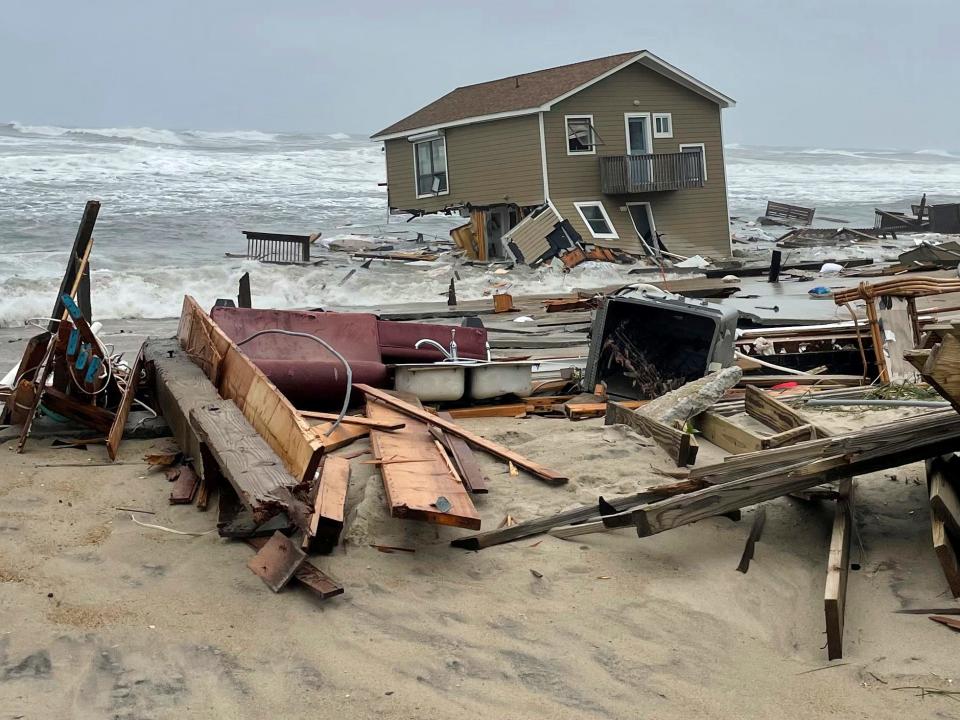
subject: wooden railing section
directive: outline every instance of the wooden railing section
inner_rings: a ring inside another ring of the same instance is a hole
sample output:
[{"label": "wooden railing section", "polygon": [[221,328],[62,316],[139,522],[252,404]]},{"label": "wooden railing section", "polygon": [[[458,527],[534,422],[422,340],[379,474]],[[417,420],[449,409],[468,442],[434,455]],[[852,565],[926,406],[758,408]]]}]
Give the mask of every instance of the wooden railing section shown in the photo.
[{"label": "wooden railing section", "polygon": [[697,188],[703,187],[702,154],[694,152],[674,152],[636,155],[600,156],[601,190],[606,194],[624,194]]}]

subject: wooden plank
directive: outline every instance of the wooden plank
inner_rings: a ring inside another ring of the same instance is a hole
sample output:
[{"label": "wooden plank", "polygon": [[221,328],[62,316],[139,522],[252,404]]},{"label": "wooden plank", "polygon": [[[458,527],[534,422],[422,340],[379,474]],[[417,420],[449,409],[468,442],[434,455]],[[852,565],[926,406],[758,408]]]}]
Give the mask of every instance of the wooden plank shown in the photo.
[{"label": "wooden plank", "polygon": [[256,365],[230,340],[190,296],[185,296],[178,335],[179,342],[192,358],[202,359],[198,363],[216,386],[221,396],[234,402],[249,422],[281,459],[289,472],[300,480],[312,484],[324,447],[308,423]]},{"label": "wooden plank", "polygon": [[189,414],[192,409],[215,403],[222,400],[214,386],[200,367],[193,363],[175,340],[159,340],[149,339],[143,348],[146,365],[152,370],[151,374],[155,382],[154,392],[159,409],[183,453],[191,462],[197,474],[203,479],[207,477],[206,463],[200,440],[189,420]]},{"label": "wooden plank", "polygon": [[[55,333],[58,329],[58,320],[62,318],[65,310],[62,300],[64,294],[76,298],[84,274],[87,270],[93,241],[93,232],[100,207],[100,201],[91,200],[86,203],[65,270],[48,325],[48,332]],[[93,320],[88,317],[87,321]]]},{"label": "wooden plank", "polygon": [[691,434],[672,427],[648,417],[639,414],[620,403],[611,401],[608,405],[604,424],[626,424],[639,433],[652,438],[674,461],[678,466],[683,467],[694,464],[698,448],[696,441]]},{"label": "wooden plank", "polygon": [[107,436],[107,450],[111,461],[116,460],[119,445],[122,439],[125,426],[139,383],[140,375],[144,362],[144,350],[142,345],[136,359],[129,373],[126,385],[112,425]]},{"label": "wooden plank", "polygon": [[510,403],[501,405],[487,405],[464,408],[453,408],[448,411],[453,419],[463,419],[489,417],[522,417],[528,412],[529,406],[525,403]]},{"label": "wooden plank", "polygon": [[[784,432],[812,424],[809,420],[792,408],[774,397],[769,393],[753,386],[746,386],[744,402],[746,413],[752,417],[779,432]],[[820,426],[814,425],[816,437],[822,438],[830,436],[830,432]]]},{"label": "wooden plank", "polygon": [[342,424],[338,426],[328,435],[327,433],[333,423],[326,423],[314,426],[310,429],[322,444],[325,452],[331,452],[346,446],[359,439],[368,436],[370,432],[370,428],[365,426],[355,425],[346,425]]},{"label": "wooden plank", "polygon": [[199,478],[189,465],[182,465],[179,469],[179,473],[172,485],[169,500],[169,504],[189,504],[192,502],[199,483]]},{"label": "wooden plank", "polygon": [[[426,423],[406,418],[400,410],[384,405],[368,394],[366,413],[371,419],[388,422],[406,420],[404,429],[394,432],[370,430],[370,438],[375,457],[382,462],[381,473],[390,516],[472,529],[479,529],[481,521],[467,490],[450,468],[438,449]],[[401,401],[396,401],[418,412],[427,413]],[[449,507],[444,507],[444,497]]]},{"label": "wooden plank", "polygon": [[43,394],[42,404],[51,411],[69,418],[95,429],[104,434],[108,433],[114,422],[115,414],[101,407],[81,400],[74,396],[68,395],[53,387],[47,387]]},{"label": "wooden plank", "polygon": [[[470,550],[477,550],[548,532],[551,528],[587,521],[601,514],[597,504],[593,504],[518,523],[514,525],[481,532],[462,537],[451,541],[452,546]],[[640,492],[610,500],[609,505],[619,512],[626,511],[638,505],[655,501],[703,488],[707,485],[701,481],[684,480],[676,483],[652,487]]]},{"label": "wooden plank", "polygon": [[329,553],[337,546],[344,523],[344,510],[351,468],[349,460],[341,457],[328,456],[323,461],[318,490],[307,536],[309,548],[322,553]]},{"label": "wooden plank", "polygon": [[824,597],[824,608],[826,627],[828,660],[842,658],[842,644],[846,595],[849,571],[849,559],[851,539],[853,532],[853,519],[851,510],[852,496],[852,481],[847,478],[840,482],[840,491],[841,497],[837,500],[829,550]]},{"label": "wooden plank", "polygon": [[756,451],[762,449],[764,438],[738,425],[725,417],[708,411],[700,414],[693,418],[693,422],[703,437],[710,442],[727,451],[736,454]]},{"label": "wooden plank", "polygon": [[960,597],[960,561],[957,554],[957,541],[960,536],[952,536],[947,524],[939,512],[935,509],[933,499],[935,492],[940,493],[949,482],[944,475],[947,470],[948,462],[946,458],[939,457],[928,460],[926,464],[926,470],[931,500],[931,528],[934,551],[948,585],[950,591],[954,597]]},{"label": "wooden plank", "polygon": [[248,567],[263,580],[266,585],[275,593],[279,592],[294,576],[296,572],[306,559],[306,554],[281,532],[277,531],[258,551],[256,555],[248,562]]},{"label": "wooden plank", "polygon": [[[404,422],[383,423],[379,423],[364,417],[345,415],[340,421],[342,425],[356,425],[386,431],[394,431],[404,428]],[[299,410],[298,412],[304,417],[312,419],[317,419],[329,421],[336,421],[340,415],[333,413]]]},{"label": "wooden plank", "polygon": [[928,472],[929,490],[929,497],[931,509],[944,524],[949,532],[956,538],[960,538],[960,500],[955,485],[951,482],[952,477],[956,477],[957,462],[947,457],[937,460],[932,472]]},{"label": "wooden plank", "polygon": [[221,402],[191,409],[190,420],[199,438],[206,446],[243,504],[252,511],[258,523],[280,512],[284,512],[303,530],[308,526],[310,511],[304,503],[294,496],[294,492],[305,492],[306,486],[288,473],[280,459],[247,421],[232,401],[222,399]]},{"label": "wooden plank", "polygon": [[[580,420],[601,417],[605,417],[608,401],[598,402],[576,402],[572,401],[564,404],[563,407],[566,417],[571,420]],[[640,401],[620,400],[621,405],[630,409],[635,409],[643,406],[650,401],[644,400]]]},{"label": "wooden plank", "polygon": [[[443,434],[444,441],[448,449],[462,481],[471,493],[478,494],[488,493],[487,478],[483,473],[472,449],[462,438],[447,434],[432,425],[432,430],[436,430]],[[444,420],[452,421],[452,417],[447,412],[441,412],[437,415]]]},{"label": "wooden plank", "polygon": [[383,391],[361,384],[354,384],[355,388],[365,393],[368,399],[368,409],[371,397],[378,403],[383,403],[405,415],[439,427],[446,432],[463,439],[473,446],[509,462],[513,462],[516,467],[523,469],[535,477],[552,485],[559,485],[567,482],[568,478],[536,463],[503,446],[488,440],[449,421],[437,417],[404,401],[398,399]]},{"label": "wooden plank", "polygon": [[939,344],[935,345],[931,351],[924,355],[916,354],[914,360],[915,364],[919,365],[923,379],[933,386],[941,396],[950,401],[955,409],[960,413],[960,340],[954,333],[948,333],[943,335]]},{"label": "wooden plank", "polygon": [[882,297],[877,311],[878,319],[882,326],[883,348],[875,348],[875,352],[882,350],[890,381],[915,380],[917,370],[904,358],[904,352],[915,349],[915,341],[913,335],[913,326],[908,309],[908,299],[888,296],[885,301]]},{"label": "wooden plank", "polygon": [[817,435],[817,431],[812,424],[802,426],[784,431],[770,436],[762,438],[761,445],[763,449],[773,449],[781,447],[785,447],[796,443],[815,439]]}]

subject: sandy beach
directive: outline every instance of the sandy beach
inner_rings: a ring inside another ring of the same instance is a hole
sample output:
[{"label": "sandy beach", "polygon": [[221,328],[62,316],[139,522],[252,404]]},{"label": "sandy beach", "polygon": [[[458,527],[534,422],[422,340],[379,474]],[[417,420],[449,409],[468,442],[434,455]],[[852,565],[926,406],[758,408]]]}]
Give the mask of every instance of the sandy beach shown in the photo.
[{"label": "sandy beach", "polygon": [[[921,464],[858,478],[856,570],[850,576],[843,661],[828,666],[823,651],[822,587],[832,508],[782,498],[768,503],[766,529],[747,575],[735,571],[754,511],[737,524],[721,517],[641,540],[629,529],[566,540],[540,536],[472,553],[447,545],[463,531],[387,517],[377,469],[354,461],[344,545],[316,563],[347,586],[345,595],[323,602],[292,586],[276,597],[244,566],[253,553],[245,544],[218,538],[214,512],[167,504],[168,483],[140,459],[153,440],[125,440],[117,464],[109,464],[102,446],[60,450],[37,438],[18,456],[8,438],[0,456],[0,609],[0,708],[10,718],[182,718],[294,716],[414,718],[465,711],[486,718],[571,718],[960,717],[950,696],[919,696],[904,686],[950,689],[957,668],[950,632],[919,615],[893,614],[899,607],[951,605],[929,543]],[[486,527],[496,527],[508,513],[518,521],[664,482],[669,461],[649,440],[591,421],[530,418],[463,421],[465,425],[538,461],[566,469],[574,479],[564,488],[549,487],[527,476],[511,477],[504,464],[479,454],[492,491],[475,502]],[[816,420],[837,430],[890,418],[885,414],[822,412]],[[179,535],[140,526],[120,507],[139,509],[138,520],[200,535]],[[370,543],[415,549],[384,554]],[[363,439],[340,454],[365,449]]]}]

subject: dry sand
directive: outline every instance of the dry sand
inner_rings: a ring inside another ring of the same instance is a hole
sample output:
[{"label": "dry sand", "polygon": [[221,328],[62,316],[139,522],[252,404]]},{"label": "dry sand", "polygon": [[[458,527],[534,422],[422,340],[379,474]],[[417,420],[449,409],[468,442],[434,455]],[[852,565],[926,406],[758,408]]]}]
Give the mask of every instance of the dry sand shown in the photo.
[{"label": "dry sand", "polygon": [[[481,718],[692,718],[960,717],[958,701],[944,695],[922,698],[902,685],[951,689],[960,637],[923,617],[891,612],[906,605],[951,606],[930,542],[921,465],[859,478],[857,520],[863,552],[853,551],[862,568],[850,574],[844,660],[825,669],[822,597],[831,508],[781,499],[769,503],[766,529],[747,575],[736,572],[753,511],[739,523],[717,518],[641,540],[628,529],[566,541],[543,536],[473,553],[447,546],[462,531],[391,519],[385,513],[377,469],[354,460],[347,545],[316,563],[346,584],[346,595],[324,602],[292,586],[276,597],[245,566],[252,551],[213,532],[195,538],[139,527],[116,505],[153,510],[141,519],[190,532],[214,528],[216,513],[167,504],[169,484],[140,460],[150,441],[125,441],[118,464],[107,466],[104,448],[56,449],[38,438],[19,456],[7,441],[0,451],[0,718],[416,718],[459,715]],[[564,488],[550,488],[526,476],[511,477],[501,463],[481,455],[492,491],[476,501],[485,528],[495,527],[508,513],[518,520],[670,480],[652,469],[670,465],[657,448],[599,423],[534,418],[476,420],[464,424],[574,477]],[[863,425],[878,417],[833,412],[820,415],[834,427]],[[416,553],[380,553],[369,542],[414,548]],[[341,452],[362,450],[365,440]]]}]

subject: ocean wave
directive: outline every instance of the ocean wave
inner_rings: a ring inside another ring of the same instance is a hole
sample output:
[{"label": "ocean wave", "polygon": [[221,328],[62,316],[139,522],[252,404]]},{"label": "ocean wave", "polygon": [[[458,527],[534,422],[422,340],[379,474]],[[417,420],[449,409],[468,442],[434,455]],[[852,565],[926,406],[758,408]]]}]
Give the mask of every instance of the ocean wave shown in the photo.
[{"label": "ocean wave", "polygon": [[278,140],[278,134],[264,132],[256,130],[231,130],[219,131],[197,130],[187,130],[182,132],[183,135],[203,141],[234,143],[272,143]]},{"label": "ocean wave", "polygon": [[960,158],[960,156],[943,149],[923,149],[915,151],[915,155],[931,156],[954,159]]},{"label": "ocean wave", "polygon": [[348,140],[352,137],[348,134],[340,132],[335,132],[337,133],[332,133],[327,135],[328,138],[335,140]]},{"label": "ocean wave", "polygon": [[15,121],[7,124],[7,128],[25,135],[52,137],[73,137],[91,139],[101,139],[158,145],[184,145],[184,141],[175,131],[145,127],[133,128],[69,128],[57,126],[43,126],[25,125]]}]

